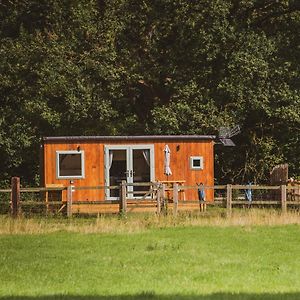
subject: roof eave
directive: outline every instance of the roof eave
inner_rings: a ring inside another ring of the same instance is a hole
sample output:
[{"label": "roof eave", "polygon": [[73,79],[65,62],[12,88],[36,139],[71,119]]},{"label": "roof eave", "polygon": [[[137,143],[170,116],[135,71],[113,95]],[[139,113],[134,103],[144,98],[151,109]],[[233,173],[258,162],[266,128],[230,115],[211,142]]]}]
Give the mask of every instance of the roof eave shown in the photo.
[{"label": "roof eave", "polygon": [[217,136],[213,135],[151,135],[147,136],[145,135],[143,136],[66,136],[48,137],[44,137],[43,140],[44,142],[48,142],[79,141],[130,141],[153,140],[215,140]]}]

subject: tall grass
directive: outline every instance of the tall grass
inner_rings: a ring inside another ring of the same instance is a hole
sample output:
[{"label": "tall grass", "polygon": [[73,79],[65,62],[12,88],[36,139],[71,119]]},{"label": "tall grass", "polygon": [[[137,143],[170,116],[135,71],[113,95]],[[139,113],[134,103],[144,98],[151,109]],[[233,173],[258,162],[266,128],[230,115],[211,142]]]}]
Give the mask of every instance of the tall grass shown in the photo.
[{"label": "tall grass", "polygon": [[0,235],[15,234],[38,234],[58,232],[60,231],[82,233],[134,233],[146,231],[153,228],[181,227],[192,226],[217,226],[221,227],[236,226],[282,225],[289,224],[300,224],[300,213],[296,211],[283,214],[278,210],[251,209],[249,210],[237,210],[232,213],[231,217],[227,217],[224,211],[212,211],[202,214],[181,212],[176,218],[172,215],[162,216],[158,216],[154,214],[132,214],[127,217],[109,216],[103,216],[84,218],[83,217],[70,219],[62,218],[23,218],[13,219],[7,216],[0,216]]}]

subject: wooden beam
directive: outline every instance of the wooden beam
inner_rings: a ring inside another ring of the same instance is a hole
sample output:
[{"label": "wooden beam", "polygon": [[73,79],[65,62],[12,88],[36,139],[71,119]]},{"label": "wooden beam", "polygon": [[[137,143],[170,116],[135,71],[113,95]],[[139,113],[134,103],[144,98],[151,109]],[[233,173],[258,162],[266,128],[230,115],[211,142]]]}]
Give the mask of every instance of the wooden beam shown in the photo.
[{"label": "wooden beam", "polygon": [[163,214],[166,215],[167,215],[168,205],[168,195],[166,195],[166,185],[164,184],[162,184],[162,193],[161,191],[162,197],[162,206]]},{"label": "wooden beam", "polygon": [[232,187],[232,189],[241,190],[243,190],[251,188],[253,190],[279,190],[280,188],[280,186],[270,186],[260,185],[262,186],[258,185],[250,185],[252,186],[246,185],[231,185]]},{"label": "wooden beam", "polygon": [[174,216],[177,216],[178,206],[178,183],[174,183],[173,186],[173,212]]},{"label": "wooden beam", "polygon": [[286,185],[281,185],[281,202],[282,212],[284,215],[287,211],[287,200],[286,195],[287,197],[286,189]]},{"label": "wooden beam", "polygon": [[38,192],[55,191],[62,191],[68,189],[65,187],[53,187],[49,188],[50,187],[46,188],[21,188],[20,190],[21,194],[23,192]]},{"label": "wooden beam", "polygon": [[119,212],[121,215],[125,215],[126,213],[126,203],[127,187],[126,182],[127,181],[123,180],[120,185],[120,189],[119,206]]},{"label": "wooden beam", "polygon": [[[251,206],[256,205],[280,205],[281,201],[279,200],[254,200],[250,202]],[[236,201],[232,201],[232,205],[242,205],[249,204],[249,201],[243,200],[234,200]]]},{"label": "wooden beam", "polygon": [[233,185],[229,184],[227,186],[226,192],[227,191],[226,197],[226,201],[227,215],[229,217],[231,216],[232,208],[232,186]]},{"label": "wooden beam", "polygon": [[18,177],[12,177],[11,182],[11,213],[12,217],[16,218],[17,217],[19,212],[20,194],[20,178]]},{"label": "wooden beam", "polygon": [[158,185],[157,190],[157,215],[160,215],[161,211],[161,207],[162,191],[162,185]]},{"label": "wooden beam", "polygon": [[10,193],[13,191],[10,189],[0,189],[0,193]]},{"label": "wooden beam", "polygon": [[72,217],[72,208],[73,196],[72,198],[73,188],[71,184],[69,187],[68,185],[67,192],[67,215],[68,217]]}]

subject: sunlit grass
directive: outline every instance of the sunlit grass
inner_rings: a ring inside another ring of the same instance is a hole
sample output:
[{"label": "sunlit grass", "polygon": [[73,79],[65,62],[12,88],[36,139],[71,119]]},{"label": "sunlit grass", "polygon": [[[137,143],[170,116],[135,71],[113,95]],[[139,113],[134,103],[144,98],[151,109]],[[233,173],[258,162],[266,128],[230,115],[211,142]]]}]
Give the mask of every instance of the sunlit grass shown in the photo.
[{"label": "sunlit grass", "polygon": [[[81,233],[59,232],[43,234],[0,235],[0,299],[34,299],[97,299],[194,299],[278,299],[297,299],[300,294],[300,262],[299,258],[300,248],[300,225],[268,226],[222,226],[198,226],[170,227],[171,223],[163,223],[166,228],[144,228],[144,232],[131,230],[130,234],[125,233],[126,220],[121,220],[123,233],[90,233],[89,226],[101,226],[101,220],[94,220],[93,225],[81,223],[86,229]],[[70,231],[79,230],[80,224],[71,224]],[[112,226],[119,221],[112,219]],[[134,225],[133,221],[129,221],[131,229]],[[63,222],[67,229],[67,223]]]},{"label": "sunlit grass", "polygon": [[50,233],[62,231],[80,233],[133,233],[144,232],[150,229],[174,227],[203,226],[217,226],[221,227],[232,226],[275,225],[300,224],[300,215],[298,211],[291,211],[283,215],[280,210],[256,209],[234,210],[231,217],[226,217],[226,210],[210,210],[204,214],[193,212],[195,213],[181,212],[176,218],[171,214],[164,216],[158,216],[154,213],[150,214],[144,214],[138,213],[134,214],[130,214],[126,217],[119,217],[116,215],[106,215],[86,218],[80,217],[76,217],[69,219],[61,217],[57,218],[49,217],[48,218],[42,217],[22,218],[13,219],[7,216],[0,216],[0,235],[11,234],[37,234]]}]

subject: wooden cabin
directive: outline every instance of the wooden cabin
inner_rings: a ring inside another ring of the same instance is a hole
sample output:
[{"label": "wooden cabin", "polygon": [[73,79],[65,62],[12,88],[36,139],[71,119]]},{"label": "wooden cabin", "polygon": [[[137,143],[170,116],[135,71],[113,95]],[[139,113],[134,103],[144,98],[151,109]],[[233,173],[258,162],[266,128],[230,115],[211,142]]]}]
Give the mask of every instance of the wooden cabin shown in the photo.
[{"label": "wooden cabin", "polygon": [[[68,186],[72,183],[75,187],[94,186],[110,186],[119,185],[123,179],[129,183],[158,182],[172,183],[177,182],[181,185],[195,185],[199,182],[208,185],[214,185],[214,144],[215,136],[209,135],[189,135],[165,136],[83,136],[61,137],[43,137],[42,149],[41,178],[44,186]],[[87,189],[85,190],[76,190],[72,196],[74,205],[77,201],[93,201],[118,200],[119,191],[110,189]],[[195,200],[199,198],[195,189],[182,192],[179,196],[184,200]],[[166,145],[170,149],[169,164],[172,175],[165,175]],[[133,198],[141,197],[134,192],[142,188],[129,186]],[[213,200],[213,191],[207,191],[206,196],[207,200]]]}]

